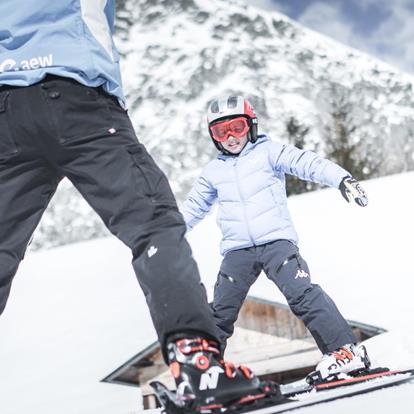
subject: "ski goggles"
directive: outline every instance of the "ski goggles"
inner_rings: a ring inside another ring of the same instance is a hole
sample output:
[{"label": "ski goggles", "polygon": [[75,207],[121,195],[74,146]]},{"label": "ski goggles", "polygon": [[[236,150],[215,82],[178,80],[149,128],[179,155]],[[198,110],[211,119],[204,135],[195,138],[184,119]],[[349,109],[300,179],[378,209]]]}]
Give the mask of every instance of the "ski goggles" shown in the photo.
[{"label": "ski goggles", "polygon": [[219,142],[224,142],[231,136],[239,139],[248,133],[250,128],[248,121],[245,117],[238,117],[225,121],[219,122],[210,126],[210,129],[213,139]]}]

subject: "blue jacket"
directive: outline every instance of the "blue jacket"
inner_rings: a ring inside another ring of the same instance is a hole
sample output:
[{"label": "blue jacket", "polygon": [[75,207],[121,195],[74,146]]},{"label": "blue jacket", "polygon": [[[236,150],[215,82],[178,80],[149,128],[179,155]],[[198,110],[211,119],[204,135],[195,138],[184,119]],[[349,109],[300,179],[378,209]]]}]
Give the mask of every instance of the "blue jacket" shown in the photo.
[{"label": "blue jacket", "polygon": [[342,178],[351,174],[334,163],[321,157],[310,151],[304,151],[292,146],[271,141],[267,136],[263,135],[253,144],[249,142],[237,157],[221,155],[206,166],[188,196],[181,209],[188,228],[192,228],[207,214],[214,202],[218,199],[218,209],[217,222],[223,234],[221,252],[224,256],[228,251],[267,243],[280,239],[285,239],[297,244],[297,235],[288,211],[285,184],[285,173],[296,176],[304,180],[311,181],[338,188]]},{"label": "blue jacket", "polygon": [[72,78],[85,85],[94,87],[102,85],[107,92],[118,97],[124,103],[119,64],[119,56],[112,39],[115,11],[115,0],[0,0],[0,84],[23,86],[31,85],[41,80],[47,73]]}]

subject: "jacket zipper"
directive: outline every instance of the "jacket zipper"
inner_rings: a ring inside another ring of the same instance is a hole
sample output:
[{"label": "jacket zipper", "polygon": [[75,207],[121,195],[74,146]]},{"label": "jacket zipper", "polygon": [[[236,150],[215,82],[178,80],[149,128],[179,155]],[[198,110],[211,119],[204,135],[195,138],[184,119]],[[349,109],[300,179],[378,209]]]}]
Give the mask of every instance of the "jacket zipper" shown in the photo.
[{"label": "jacket zipper", "polygon": [[251,234],[250,226],[249,225],[249,220],[248,222],[245,206],[245,200],[242,193],[239,182],[238,167],[238,159],[236,159],[234,164],[236,179],[236,183],[240,198],[242,202],[242,207],[243,213],[245,220],[248,235],[252,244],[252,246],[255,246],[255,243]]}]

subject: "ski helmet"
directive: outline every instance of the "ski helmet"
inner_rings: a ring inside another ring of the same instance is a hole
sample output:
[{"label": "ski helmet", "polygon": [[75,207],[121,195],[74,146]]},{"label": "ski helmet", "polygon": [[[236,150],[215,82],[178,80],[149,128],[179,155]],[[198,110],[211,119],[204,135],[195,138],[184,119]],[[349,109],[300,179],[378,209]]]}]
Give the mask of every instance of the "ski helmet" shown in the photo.
[{"label": "ski helmet", "polygon": [[241,96],[235,96],[232,95],[228,96],[224,96],[216,98],[210,103],[207,116],[208,127],[210,136],[212,139],[214,144],[218,150],[224,153],[229,154],[224,148],[220,142],[216,141],[213,137],[210,127],[217,122],[221,121],[221,120],[234,118],[242,116],[246,118],[249,126],[249,131],[247,135],[248,141],[254,143],[257,139],[257,117],[253,107],[247,99]]}]

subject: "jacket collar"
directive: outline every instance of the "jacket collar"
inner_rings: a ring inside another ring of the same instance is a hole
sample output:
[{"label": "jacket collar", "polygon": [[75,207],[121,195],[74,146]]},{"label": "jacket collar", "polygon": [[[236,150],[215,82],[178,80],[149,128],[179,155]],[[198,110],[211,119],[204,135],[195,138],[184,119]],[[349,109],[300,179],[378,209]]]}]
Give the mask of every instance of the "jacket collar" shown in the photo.
[{"label": "jacket collar", "polygon": [[268,135],[262,134],[264,135],[259,135],[258,138],[255,143],[247,142],[246,146],[243,149],[239,154],[233,155],[228,155],[221,153],[218,154],[217,159],[224,160],[224,161],[238,157],[242,157],[247,155],[248,154],[257,146],[265,142],[270,141],[270,139],[266,136]]}]

